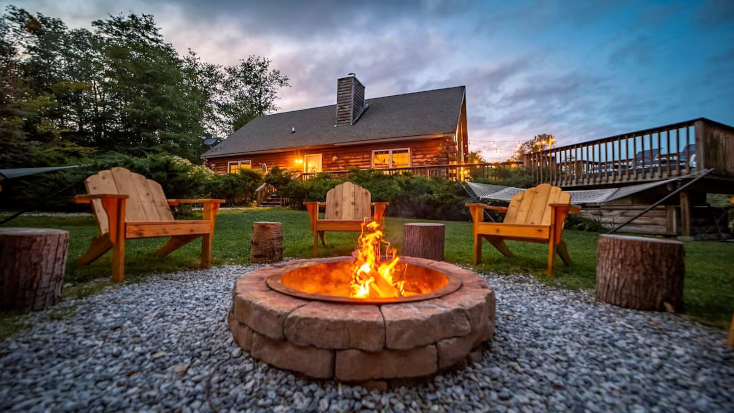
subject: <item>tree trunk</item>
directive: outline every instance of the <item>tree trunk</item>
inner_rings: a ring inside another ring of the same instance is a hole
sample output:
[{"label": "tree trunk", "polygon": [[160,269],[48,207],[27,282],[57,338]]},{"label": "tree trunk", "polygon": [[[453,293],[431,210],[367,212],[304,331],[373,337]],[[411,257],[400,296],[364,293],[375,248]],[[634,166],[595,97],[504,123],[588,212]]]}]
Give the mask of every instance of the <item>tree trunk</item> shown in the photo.
[{"label": "tree trunk", "polygon": [[0,307],[5,308],[19,309],[23,311],[40,310],[56,304],[60,301],[67,256],[67,251],[69,240],[69,232],[60,230],[35,228],[0,228]]},{"label": "tree trunk", "polygon": [[444,261],[444,256],[445,227],[443,224],[423,223],[404,224],[402,255],[429,259],[439,261]]},{"label": "tree trunk", "polygon": [[661,239],[611,235],[600,235],[598,243],[596,297],[600,301],[626,308],[642,310],[677,310],[681,304],[685,269],[684,262],[684,245],[677,241]]},{"label": "tree trunk", "polygon": [[283,224],[278,222],[254,222],[253,227],[250,251],[250,259],[251,263],[269,263],[281,261],[283,254]]}]

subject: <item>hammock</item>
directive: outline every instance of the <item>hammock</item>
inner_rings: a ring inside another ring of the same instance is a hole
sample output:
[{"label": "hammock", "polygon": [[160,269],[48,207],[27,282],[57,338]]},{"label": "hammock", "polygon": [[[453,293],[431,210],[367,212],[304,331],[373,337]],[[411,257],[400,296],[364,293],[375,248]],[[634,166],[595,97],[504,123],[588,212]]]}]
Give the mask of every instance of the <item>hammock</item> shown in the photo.
[{"label": "hammock", "polygon": [[[695,178],[698,173],[687,175],[666,180],[615,188],[584,190],[567,191],[571,196],[571,202],[574,204],[599,204],[626,197],[630,195],[648,190],[652,188],[682,179],[691,178]],[[493,200],[498,200],[510,202],[513,196],[518,193],[525,191],[526,189],[497,185],[467,182],[469,187],[480,199]]]}]

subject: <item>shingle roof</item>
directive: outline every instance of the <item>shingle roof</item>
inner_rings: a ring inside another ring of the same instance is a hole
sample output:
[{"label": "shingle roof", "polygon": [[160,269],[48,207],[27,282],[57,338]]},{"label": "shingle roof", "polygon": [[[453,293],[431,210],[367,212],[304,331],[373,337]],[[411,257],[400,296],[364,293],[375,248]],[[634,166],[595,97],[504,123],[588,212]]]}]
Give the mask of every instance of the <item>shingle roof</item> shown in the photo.
[{"label": "shingle roof", "polygon": [[[332,105],[263,116],[256,118],[235,132],[215,147],[203,154],[202,158],[209,158],[230,155],[299,147],[325,145],[414,136],[420,136],[455,132],[460,118],[461,106],[464,98],[465,86],[449,88],[369,99],[365,102],[370,105],[354,125],[335,127],[336,105]],[[295,133],[290,132],[295,126]]]}]

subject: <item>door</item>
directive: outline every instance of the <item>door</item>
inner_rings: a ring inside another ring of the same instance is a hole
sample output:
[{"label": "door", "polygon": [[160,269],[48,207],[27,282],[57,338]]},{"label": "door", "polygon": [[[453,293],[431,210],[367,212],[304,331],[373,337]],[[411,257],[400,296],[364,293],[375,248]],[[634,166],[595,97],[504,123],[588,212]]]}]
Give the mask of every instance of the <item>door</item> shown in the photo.
[{"label": "door", "polygon": [[322,172],[322,154],[315,154],[313,155],[305,155],[304,160],[304,172],[309,173]]}]

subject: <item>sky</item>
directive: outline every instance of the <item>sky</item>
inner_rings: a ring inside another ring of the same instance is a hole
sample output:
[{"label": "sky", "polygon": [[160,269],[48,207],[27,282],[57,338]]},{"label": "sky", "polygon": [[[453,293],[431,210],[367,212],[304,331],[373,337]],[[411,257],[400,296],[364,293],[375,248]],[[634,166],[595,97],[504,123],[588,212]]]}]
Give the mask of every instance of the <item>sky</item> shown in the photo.
[{"label": "sky", "polygon": [[122,13],[153,14],[166,39],[182,53],[191,48],[207,62],[231,66],[251,54],[270,58],[273,66],[289,77],[291,87],[280,90],[278,106],[284,111],[334,104],[336,99],[336,79],[354,72],[366,88],[367,98],[466,85],[470,149],[480,151],[490,160],[506,160],[516,143],[544,133],[553,135],[558,146],[704,117],[734,126],[734,0],[644,1],[613,0],[601,1],[542,0],[491,1],[445,0],[279,1],[152,0],[140,1],[44,0],[0,1],[3,8],[9,4],[62,19],[69,27],[91,27],[91,21]]}]

